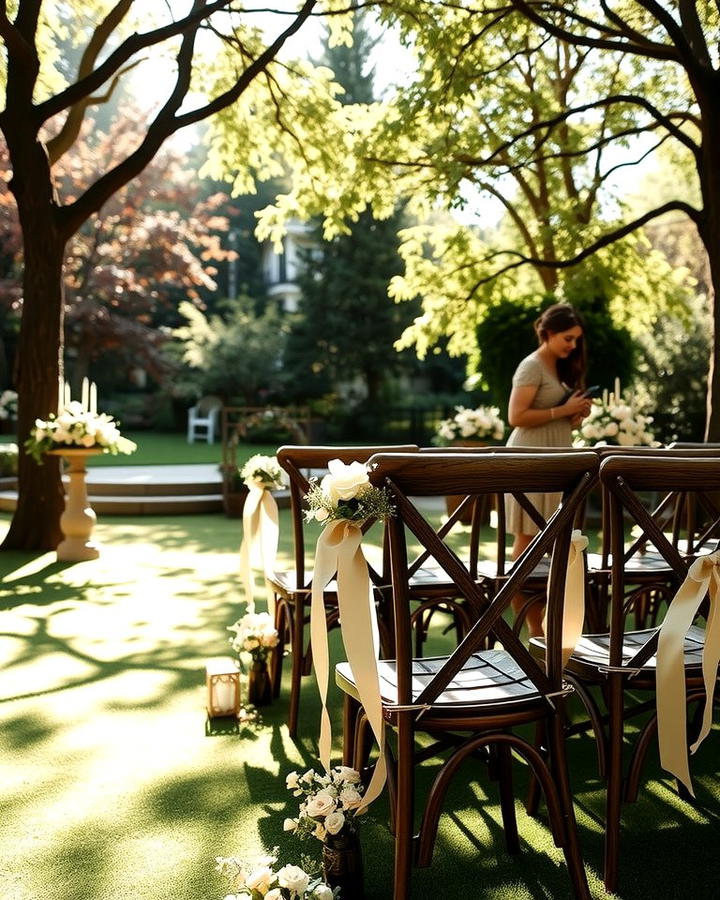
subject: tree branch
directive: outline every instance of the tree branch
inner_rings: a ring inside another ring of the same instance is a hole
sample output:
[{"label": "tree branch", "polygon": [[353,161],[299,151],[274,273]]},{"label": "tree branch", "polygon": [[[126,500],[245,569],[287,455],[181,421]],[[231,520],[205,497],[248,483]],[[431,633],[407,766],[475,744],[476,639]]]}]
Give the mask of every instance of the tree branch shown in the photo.
[{"label": "tree branch", "polygon": [[58,134],[46,142],[46,146],[51,167],[73,146],[79,134],[86,111],[88,107],[105,103],[109,101],[117,86],[121,77],[142,61],[138,60],[127,65],[114,76],[106,91],[102,94],[92,96],[80,101],[69,110],[67,118],[62,128]]},{"label": "tree branch", "polygon": [[35,111],[38,126],[49,119],[100,89],[133,55],[141,50],[155,45],[175,36],[197,29],[202,22],[218,11],[231,6],[234,0],[213,0],[213,2],[193,5],[193,10],[187,16],[169,24],[145,33],[137,33],[130,36],[99,66],[87,75],[46,101],[37,105]]},{"label": "tree branch", "polygon": [[[120,0],[116,5],[96,27],[82,55],[78,68],[78,81],[90,75],[100,52],[106,44],[108,39],[128,12],[134,0]],[[58,134],[46,143],[51,166],[74,144],[80,131],[87,107],[98,99],[87,97],[71,106],[64,123]],[[104,97],[110,97],[120,77],[129,67],[118,71]]]},{"label": "tree branch", "polygon": [[575,266],[601,249],[614,243],[656,218],[673,210],[683,211],[694,223],[699,224],[702,219],[702,212],[681,201],[672,201],[648,212],[629,223],[622,225],[599,238],[570,259],[562,260],[551,260],[527,256],[512,250],[497,251],[483,259],[483,263],[489,262],[500,256],[517,256],[516,262],[510,263],[489,275],[478,280],[470,291],[469,296],[473,295],[481,286],[508,272],[525,265],[531,265],[540,268],[566,269]]},{"label": "tree branch", "polygon": [[712,69],[712,62],[707,44],[699,18],[694,0],[680,0],[679,5],[680,15],[684,33],[687,37],[690,48],[694,51],[695,58],[706,68]]},{"label": "tree branch", "polygon": [[62,232],[68,237],[74,233],[81,224],[121,187],[142,171],[153,158],[167,138],[181,128],[202,120],[232,104],[275,57],[287,39],[295,33],[307,19],[318,0],[306,0],[294,20],[242,73],[231,88],[206,104],[179,116],[175,115],[186,95],[189,86],[195,35],[202,19],[197,20],[192,28],[187,29],[177,56],[178,72],[176,83],[169,98],[150,125],[142,142],[132,154],[98,179],[73,203],[59,210],[58,216]]},{"label": "tree branch", "polygon": [[18,64],[24,60],[26,64],[30,64],[36,59],[32,45],[23,36],[8,18],[7,13],[7,5],[6,0],[2,0],[0,4],[0,34],[7,48],[9,57],[15,57]]},{"label": "tree branch", "polygon": [[526,244],[531,256],[537,256],[537,251],[536,244],[524,218],[512,203],[495,187],[491,183],[480,180],[475,182],[479,187],[499,200],[505,208]]},{"label": "tree branch", "polygon": [[[607,38],[594,38],[579,34],[557,25],[536,11],[534,0],[509,0],[515,8],[531,21],[560,39],[577,46],[583,46],[628,53],[654,59],[680,61],[680,56],[676,48],[650,41],[645,41],[641,43],[633,43],[627,40],[615,40]],[[561,5],[551,4],[542,4],[556,9],[571,18],[579,21],[578,17],[571,14],[569,10]],[[596,23],[587,20],[587,25],[601,32],[614,33],[607,29],[603,29]]]},{"label": "tree branch", "polygon": [[677,139],[692,151],[695,156],[699,155],[700,149],[695,142],[680,129],[676,127],[668,116],[662,113],[644,97],[630,94],[619,94],[610,96],[578,106],[563,110],[554,117],[534,123],[504,142],[484,159],[478,160],[478,164],[488,164],[493,162],[494,158],[511,148],[524,138],[532,136],[536,132],[545,128],[550,129],[563,122],[572,116],[584,112],[617,103],[625,103],[639,106],[644,109],[657,121],[661,124]]}]

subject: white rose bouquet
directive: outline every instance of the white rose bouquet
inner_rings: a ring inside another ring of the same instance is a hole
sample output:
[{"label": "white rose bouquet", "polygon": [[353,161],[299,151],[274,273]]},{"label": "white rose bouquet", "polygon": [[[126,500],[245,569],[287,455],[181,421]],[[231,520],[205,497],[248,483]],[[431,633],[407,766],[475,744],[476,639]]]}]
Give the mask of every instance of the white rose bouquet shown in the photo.
[{"label": "white rose bouquet", "polygon": [[444,420],[439,424],[433,442],[436,446],[448,446],[455,441],[470,440],[488,440],[501,441],[504,437],[506,429],[505,423],[500,416],[498,408],[481,406],[475,409],[470,409],[463,406],[455,406],[455,416]]},{"label": "white rose bouquet", "polygon": [[271,617],[267,612],[256,613],[252,612],[246,614],[235,623],[227,629],[234,633],[234,637],[230,638],[230,644],[239,655],[248,654],[253,662],[266,661],[270,651],[279,644],[279,636]]},{"label": "white rose bouquet", "polygon": [[247,486],[255,485],[265,489],[275,490],[280,489],[287,484],[287,475],[274,456],[255,454],[240,469],[240,477]]},{"label": "white rose bouquet", "polygon": [[362,804],[362,794],[364,790],[358,771],[344,766],[333,767],[329,774],[320,774],[311,769],[302,775],[292,771],[286,778],[286,785],[295,797],[302,797],[297,818],[285,818],[284,830],[293,832],[302,839],[314,837],[323,842],[328,838],[356,832],[357,813]]},{"label": "white rose bouquet", "polygon": [[225,900],[240,900],[245,897],[254,900],[334,900],[337,894],[312,871],[310,866],[285,865],[276,870],[277,856],[277,847],[272,854],[261,857],[251,866],[236,857],[216,857],[216,871],[228,879],[233,893],[226,895]]},{"label": "white rose bouquet", "polygon": [[578,447],[615,445],[616,446],[642,446],[659,447],[660,443],[656,441],[649,427],[653,420],[651,416],[643,414],[637,407],[633,398],[622,395],[618,385],[615,392],[604,391],[601,398],[594,399],[589,414],[583,421],[579,429],[574,432],[574,446]]},{"label": "white rose bouquet", "polygon": [[35,459],[38,463],[42,463],[42,455],[51,450],[61,450],[65,448],[98,448],[108,453],[115,454],[119,453],[130,454],[136,450],[137,445],[121,435],[117,423],[112,416],[88,411],[80,402],[70,401],[62,412],[57,415],[51,413],[47,420],[37,419],[29,437],[24,443],[25,451]]},{"label": "white rose bouquet", "polygon": [[334,520],[364,521],[371,518],[383,520],[392,515],[394,511],[387,489],[374,487],[369,480],[370,469],[366,464],[356,461],[346,464],[337,458],[328,462],[328,472],[319,483],[315,478],[311,479],[311,487],[305,498],[308,505],[305,515],[306,521],[317,521],[324,524]]}]

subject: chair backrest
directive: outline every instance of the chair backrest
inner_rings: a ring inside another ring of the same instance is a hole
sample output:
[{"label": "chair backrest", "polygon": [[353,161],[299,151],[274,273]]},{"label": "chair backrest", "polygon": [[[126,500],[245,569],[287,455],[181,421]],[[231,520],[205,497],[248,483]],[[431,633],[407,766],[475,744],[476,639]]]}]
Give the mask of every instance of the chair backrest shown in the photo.
[{"label": "chair backrest", "polygon": [[200,399],[196,405],[197,411],[196,418],[204,417],[208,419],[212,417],[217,417],[223,405],[222,399],[216,396],[208,395]]},{"label": "chair backrest", "polygon": [[338,447],[322,446],[284,445],[277,450],[278,463],[288,473],[293,537],[294,566],[298,586],[305,584],[306,526],[304,517],[305,507],[304,499],[310,487],[310,477],[319,478],[326,474],[328,464],[331,460],[338,459],[347,464],[354,461],[366,463],[375,453],[416,453],[419,448],[415,445],[351,446]]},{"label": "chair backrest", "polygon": [[[470,524],[469,557],[473,574],[477,569],[480,542],[482,538],[481,529],[484,523],[482,515],[483,506],[477,497],[472,497],[466,493],[465,499],[450,515],[444,529],[445,534],[459,520],[464,509],[471,507]],[[502,456],[509,454],[534,456],[541,454],[548,456],[573,454],[579,451],[573,447],[518,447],[503,445],[487,445],[471,449],[474,454]],[[497,518],[496,527],[496,555],[497,575],[503,577],[505,573],[508,548],[508,537],[504,499],[504,493],[495,493],[494,504]],[[419,452],[430,454],[446,453],[452,455],[471,452],[465,447],[454,446],[445,448],[433,447],[423,447]],[[521,496],[519,502],[540,527],[544,527],[544,521],[536,509],[527,507],[525,498]],[[585,504],[578,507],[576,515],[576,527],[583,528],[585,513]],[[421,556],[420,562],[424,561]]]},{"label": "chair backrest", "polygon": [[[650,659],[657,647],[657,632],[647,641],[638,646],[630,658],[623,658],[624,609],[626,588],[628,553],[639,552],[643,542],[650,542],[673,572],[678,585],[684,579],[693,557],[682,554],[664,532],[663,527],[641,501],[639,494],[650,491],[669,494],[720,492],[720,455],[716,452],[710,455],[682,455],[682,451],[662,451],[654,455],[610,455],[604,458],[600,467],[600,480],[608,497],[608,517],[612,558],[610,616],[610,666],[635,668]],[[629,551],[624,548],[628,517],[642,532],[640,539],[635,541]],[[720,529],[717,518],[709,533],[717,535]]]},{"label": "chair backrest", "polygon": [[[720,516],[720,511],[707,492],[682,491],[678,488],[664,490],[657,488],[646,491],[651,495],[656,495],[655,502],[649,510],[652,517],[661,530],[672,532],[672,542],[677,548],[683,539],[689,554],[705,548],[713,530],[713,522]],[[630,457],[642,459],[704,458],[711,459],[720,457],[720,446],[698,444],[682,449],[678,448],[620,447],[608,446],[593,448],[602,460],[609,457]],[[602,521],[601,526],[602,538],[601,551],[603,568],[608,568],[611,552],[610,540],[611,526],[609,519],[609,500],[606,489],[602,486]],[[643,552],[649,542],[646,537],[640,536],[624,551],[626,561],[637,552]],[[698,516],[698,506],[708,514]]]},{"label": "chair backrest", "polygon": [[[561,689],[562,666],[560,640],[562,625],[565,572],[575,513],[597,476],[598,456],[585,452],[556,454],[466,453],[442,453],[378,455],[371,458],[373,483],[389,487],[397,512],[388,522],[392,584],[394,629],[398,672],[398,704],[410,703],[412,643],[410,601],[409,542],[418,543],[435,559],[453,581],[473,611],[475,621],[469,632],[429,683],[416,703],[432,703],[475,651],[497,639],[543,695]],[[493,596],[488,596],[436,529],[415,499],[463,492],[468,495],[541,493],[562,492],[564,502],[514,565],[511,574]],[[541,558],[551,549],[554,555],[549,586],[548,639],[555,648],[547,654],[547,670],[542,669],[502,617],[515,593],[520,590]]]}]

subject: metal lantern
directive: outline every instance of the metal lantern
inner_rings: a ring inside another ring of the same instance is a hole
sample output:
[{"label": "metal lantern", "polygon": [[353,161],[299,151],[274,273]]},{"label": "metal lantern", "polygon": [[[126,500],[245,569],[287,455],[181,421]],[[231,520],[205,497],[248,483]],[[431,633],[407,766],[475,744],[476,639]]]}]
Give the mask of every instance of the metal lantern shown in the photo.
[{"label": "metal lantern", "polygon": [[240,709],[240,673],[235,661],[229,657],[216,657],[208,660],[206,664],[207,712],[210,717],[223,716],[238,716]]}]

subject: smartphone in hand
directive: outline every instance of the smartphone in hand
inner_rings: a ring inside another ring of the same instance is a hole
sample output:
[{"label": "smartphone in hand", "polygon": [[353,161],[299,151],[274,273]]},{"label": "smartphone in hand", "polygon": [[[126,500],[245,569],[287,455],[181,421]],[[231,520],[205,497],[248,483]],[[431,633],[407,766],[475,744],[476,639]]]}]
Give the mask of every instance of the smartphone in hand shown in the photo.
[{"label": "smartphone in hand", "polygon": [[[589,387],[582,392],[581,396],[587,398],[592,398],[600,393],[601,389],[600,385],[594,385]],[[566,392],[559,405],[563,405],[572,396],[577,392],[573,389]]]}]

